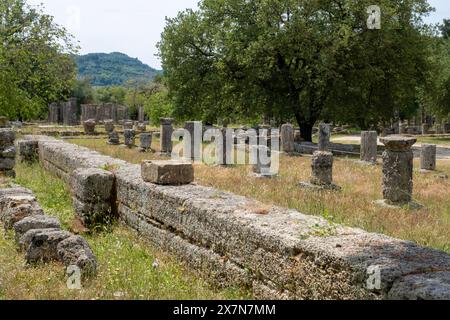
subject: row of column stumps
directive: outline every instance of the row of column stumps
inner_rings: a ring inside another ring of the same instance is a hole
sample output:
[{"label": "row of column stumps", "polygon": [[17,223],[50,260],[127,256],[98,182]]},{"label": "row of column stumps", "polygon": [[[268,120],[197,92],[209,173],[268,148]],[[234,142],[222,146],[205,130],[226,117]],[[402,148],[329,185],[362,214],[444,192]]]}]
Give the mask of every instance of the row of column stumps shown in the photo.
[{"label": "row of column stumps", "polygon": [[[383,154],[383,203],[396,205],[412,204],[412,166],[413,156],[411,148],[416,141],[415,139],[398,136],[391,136],[381,140],[386,146],[386,150]],[[313,155],[311,162],[311,177],[309,182],[301,183],[300,186],[322,189],[340,190],[340,187],[333,183],[333,171],[334,157],[330,151],[331,125],[322,123],[319,126],[319,134],[318,149]],[[362,131],[361,136],[361,162],[372,164],[377,164],[378,136],[376,131]],[[252,166],[253,175],[264,177],[271,177],[270,169],[271,163],[262,163],[260,153],[265,151],[269,158],[271,154],[270,141],[262,141],[263,137],[258,134],[258,150],[256,163]],[[194,137],[203,133],[194,131],[201,126],[197,126],[200,121],[190,121],[185,123],[185,130],[191,135],[192,139],[184,139],[185,148],[189,153],[185,158],[192,161],[198,160],[200,156],[195,148]],[[172,150],[173,119],[163,118],[161,122],[161,154],[169,156]],[[435,170],[436,164],[436,145],[423,145],[421,155],[421,170]],[[283,151],[289,154],[294,151],[294,130],[292,124],[284,124],[281,128],[280,137]],[[226,146],[226,138],[229,132],[227,128],[221,129],[225,140],[218,144],[220,165],[228,165]],[[125,130],[126,145],[134,145],[134,130]],[[144,145],[152,142],[150,136],[144,135]],[[267,129],[269,136],[271,129]],[[404,147],[399,149],[398,144]]]}]

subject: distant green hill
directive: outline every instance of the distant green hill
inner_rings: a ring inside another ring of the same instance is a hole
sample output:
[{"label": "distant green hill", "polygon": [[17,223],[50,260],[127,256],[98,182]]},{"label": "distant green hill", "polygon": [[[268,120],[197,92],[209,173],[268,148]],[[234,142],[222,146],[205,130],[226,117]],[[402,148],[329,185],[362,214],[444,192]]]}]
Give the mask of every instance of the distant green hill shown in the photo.
[{"label": "distant green hill", "polygon": [[91,85],[96,86],[126,85],[127,81],[147,82],[151,81],[155,76],[162,73],[162,71],[154,69],[143,63],[136,58],[132,58],[122,53],[115,52],[110,54],[100,53],[93,53],[76,57],[76,61],[78,66],[78,74],[79,78],[87,78],[91,79]]}]

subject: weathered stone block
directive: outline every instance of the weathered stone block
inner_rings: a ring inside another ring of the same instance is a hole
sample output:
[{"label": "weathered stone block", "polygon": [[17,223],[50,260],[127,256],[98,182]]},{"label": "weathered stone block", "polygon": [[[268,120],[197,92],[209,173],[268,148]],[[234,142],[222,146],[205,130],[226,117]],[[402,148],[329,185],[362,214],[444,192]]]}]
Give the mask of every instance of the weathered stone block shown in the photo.
[{"label": "weathered stone block", "polygon": [[330,152],[318,151],[314,153],[312,160],[312,170],[311,183],[315,185],[328,185],[332,184],[333,178],[333,154]]},{"label": "weathered stone block", "polygon": [[412,201],[413,183],[413,153],[411,149],[412,146],[417,140],[413,138],[398,136],[390,136],[392,137],[382,138],[381,142],[385,144],[386,148],[385,152],[383,154],[383,193],[384,199],[393,204],[400,205],[408,204]]},{"label": "weathered stone block", "polygon": [[93,168],[86,169],[79,169],[74,171],[72,175],[72,191],[75,196],[84,202],[98,203],[99,202],[109,202],[112,197],[112,193],[114,182],[114,174],[105,170]]},{"label": "weathered stone block", "polygon": [[19,161],[23,162],[27,162],[31,163],[36,161],[38,158],[38,143],[37,141],[29,140],[21,140],[17,142],[18,153],[19,157]]},{"label": "weathered stone block", "polygon": [[8,128],[0,128],[0,148],[3,147],[10,146],[14,145],[14,141],[16,136],[14,131],[12,129]]},{"label": "weathered stone block", "polygon": [[83,276],[91,276],[95,275],[97,267],[97,263],[96,258],[91,249],[89,245],[85,239],[79,236],[72,236],[65,239],[58,243],[57,248],[57,252],[59,260],[63,262],[65,266],[75,265],[80,268]]},{"label": "weathered stone block", "polygon": [[92,119],[88,120],[83,122],[84,131],[86,135],[95,135],[95,133],[96,121]]},{"label": "weathered stone block", "polygon": [[108,134],[108,141],[107,143],[111,145],[118,145],[120,144],[120,140],[119,135],[117,132],[112,132]]},{"label": "weathered stone block", "polygon": [[40,233],[45,230],[49,231],[50,232],[54,232],[61,231],[61,229],[60,228],[52,229],[47,229],[43,228],[45,229],[31,229],[26,232],[19,238],[18,242],[19,250],[22,251],[26,251],[29,247],[34,236]]},{"label": "weathered stone block", "polygon": [[361,134],[361,161],[369,162],[372,163],[376,163],[377,161],[377,147],[378,139],[377,132],[375,131],[363,131]]},{"label": "weathered stone block", "polygon": [[173,144],[172,141],[173,128],[172,123],[173,123],[173,119],[169,118],[161,118],[160,121],[161,125],[160,130],[160,152],[163,154],[167,154],[167,155],[172,153]]},{"label": "weathered stone block", "polygon": [[43,215],[39,215],[37,216],[31,216],[27,217],[16,223],[15,223],[13,227],[16,235],[16,239],[18,242],[24,234],[30,230],[37,229],[60,229],[61,227],[59,220],[56,218]]},{"label": "weathered stone block", "polygon": [[142,162],[141,167],[141,174],[144,181],[150,183],[166,185],[179,185],[188,184],[194,181],[194,169],[192,164],[184,162],[178,161],[168,160],[170,161],[146,161]]},{"label": "weathered stone block", "polygon": [[124,131],[127,130],[133,130],[134,123],[131,121],[126,121],[125,123],[124,121],[123,127]]},{"label": "weathered stone block", "polygon": [[106,133],[109,133],[107,134],[114,132],[115,128],[113,120],[105,120],[104,123]]},{"label": "weathered stone block", "polygon": [[281,133],[280,131],[281,136],[281,140],[282,150],[287,153],[292,153],[295,151],[294,146],[295,135],[294,131],[294,127],[290,124],[285,124],[281,126]]},{"label": "weathered stone block", "polygon": [[131,129],[125,129],[124,132],[125,145],[131,148],[135,146],[135,139],[136,135],[135,130]]},{"label": "weathered stone block", "polygon": [[140,138],[140,145],[141,151],[147,151],[151,150],[152,140],[152,133],[141,133]]},{"label": "weathered stone block", "polygon": [[57,261],[59,258],[57,247],[60,242],[72,236],[72,234],[66,231],[54,231],[47,229],[42,229],[41,231],[35,234],[32,238],[27,250],[25,258],[28,264],[35,264],[40,262],[44,262]]},{"label": "weathered stone block", "polygon": [[421,170],[434,171],[436,168],[436,156],[437,146],[435,145],[427,144],[423,144],[421,150],[420,164],[420,168]]},{"label": "weathered stone block", "polygon": [[319,128],[319,134],[318,151],[329,151],[331,134],[331,129],[329,124],[320,123]]}]

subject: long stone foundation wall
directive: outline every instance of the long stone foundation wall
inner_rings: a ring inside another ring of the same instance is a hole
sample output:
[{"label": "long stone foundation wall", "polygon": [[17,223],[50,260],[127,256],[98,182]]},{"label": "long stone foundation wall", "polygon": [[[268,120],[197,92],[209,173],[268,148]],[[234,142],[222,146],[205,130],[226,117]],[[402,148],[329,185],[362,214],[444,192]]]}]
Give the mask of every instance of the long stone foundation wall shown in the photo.
[{"label": "long stone foundation wall", "polygon": [[302,214],[294,210],[266,206],[254,200],[218,190],[193,184],[184,186],[160,186],[143,182],[140,173],[140,166],[127,163],[69,143],[38,136],[29,136],[24,139],[38,140],[40,162],[70,184],[73,171],[82,168],[100,168],[109,170],[115,173],[119,219],[139,232],[155,246],[175,255],[219,285],[244,285],[252,287],[256,298],[313,299],[435,299],[450,298],[450,255],[439,251],[420,247],[412,243],[357,229],[331,224],[322,218]]}]

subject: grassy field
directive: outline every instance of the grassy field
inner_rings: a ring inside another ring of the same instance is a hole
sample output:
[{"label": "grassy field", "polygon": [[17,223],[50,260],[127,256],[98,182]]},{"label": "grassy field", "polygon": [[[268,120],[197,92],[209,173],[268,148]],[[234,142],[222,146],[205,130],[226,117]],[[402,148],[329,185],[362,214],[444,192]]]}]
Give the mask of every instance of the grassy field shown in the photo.
[{"label": "grassy field", "polygon": [[[280,174],[277,179],[261,180],[249,177],[250,166],[238,166],[227,168],[199,165],[195,165],[195,175],[197,183],[257,199],[267,204],[293,208],[308,214],[322,216],[337,223],[361,228],[368,231],[382,233],[402,239],[414,241],[421,245],[444,250],[450,253],[450,180],[441,178],[442,173],[450,176],[450,161],[438,161],[438,172],[429,174],[420,174],[415,169],[414,176],[414,199],[426,207],[417,211],[380,208],[373,205],[373,201],[382,198],[381,187],[382,183],[381,166],[364,166],[351,159],[336,158],[334,172],[335,183],[343,187],[342,192],[315,192],[299,188],[298,183],[309,179],[310,171],[310,157],[281,157]],[[134,163],[139,163],[145,159],[157,159],[157,155],[140,153],[136,150],[107,145],[104,140],[71,140],[70,142],[85,146],[102,153]],[[159,149],[157,139],[152,145],[155,150]],[[419,165],[416,159],[415,168]]]},{"label": "grassy field", "polygon": [[[250,293],[243,289],[235,289],[217,290],[209,286],[197,275],[178,262],[174,258],[154,249],[139,236],[126,227],[116,225],[111,231],[89,236],[85,235],[98,259],[98,276],[85,285],[81,291],[72,291],[67,289],[63,266],[56,263],[52,263],[32,268],[25,267],[23,253],[18,253],[11,233],[0,232],[0,299],[149,299],[188,299],[238,299],[251,298]],[[17,177],[15,182],[33,190],[46,213],[60,218],[64,228],[70,230],[77,229],[69,191],[63,182],[42,169],[39,165],[28,166],[20,164],[16,167]],[[156,260],[160,266],[155,270],[152,266]]]}]

